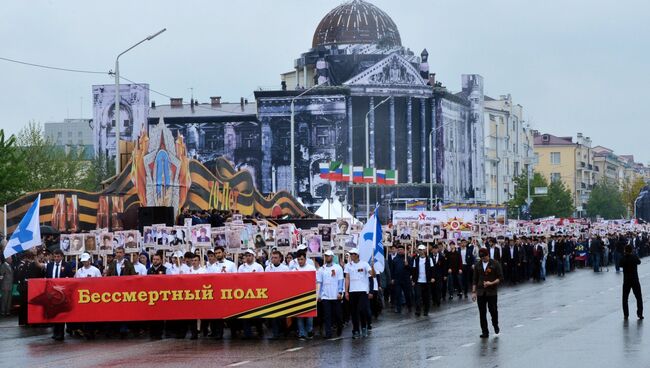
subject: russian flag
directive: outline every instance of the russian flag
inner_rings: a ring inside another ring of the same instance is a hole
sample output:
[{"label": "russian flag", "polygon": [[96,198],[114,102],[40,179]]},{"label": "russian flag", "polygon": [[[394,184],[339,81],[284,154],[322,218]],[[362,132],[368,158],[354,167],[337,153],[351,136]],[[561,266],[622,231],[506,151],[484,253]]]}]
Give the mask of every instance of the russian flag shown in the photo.
[{"label": "russian flag", "polygon": [[376,173],[377,175],[376,180],[377,184],[386,184],[386,170],[377,170]]},{"label": "russian flag", "polygon": [[363,175],[363,182],[366,183],[375,183],[376,181],[376,170],[373,168],[364,168]]},{"label": "russian flag", "polygon": [[319,166],[320,174],[320,178],[325,179],[329,179],[329,163],[320,163]]},{"label": "russian flag", "polygon": [[353,169],[353,182],[356,183],[363,183],[363,173],[364,171],[362,166],[354,166]]}]

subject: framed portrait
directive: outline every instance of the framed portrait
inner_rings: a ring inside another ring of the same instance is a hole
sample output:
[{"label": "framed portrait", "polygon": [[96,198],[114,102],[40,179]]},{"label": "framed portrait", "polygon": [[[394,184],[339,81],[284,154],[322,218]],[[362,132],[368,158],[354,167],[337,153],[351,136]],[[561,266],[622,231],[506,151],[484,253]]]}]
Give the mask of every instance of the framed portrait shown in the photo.
[{"label": "framed portrait", "polygon": [[[346,244],[348,243],[352,243],[352,236],[348,235],[336,235],[333,241],[330,246],[330,250],[331,250],[335,253],[343,253],[346,249]],[[353,246],[348,249],[355,247]]]},{"label": "framed portrait", "polygon": [[126,254],[127,253],[139,253],[141,249],[140,235],[138,231],[134,230],[129,230],[123,231],[121,233]]},{"label": "framed portrait", "polygon": [[192,219],[191,217],[189,218],[184,218],[183,226],[187,228],[191,228],[192,226]]},{"label": "framed portrait", "polygon": [[418,234],[418,240],[425,242],[431,242],[435,239],[433,231],[433,222],[429,221],[423,221],[419,223]]},{"label": "framed portrait", "polygon": [[322,239],[321,235],[313,234],[312,234],[307,237],[306,241],[307,245],[307,256],[310,257],[320,257],[322,253]]},{"label": "framed portrait", "polygon": [[264,236],[262,232],[257,232],[259,233],[255,234],[253,242],[255,247],[255,249],[262,249],[267,247],[266,242],[264,238]]},{"label": "framed portrait", "polygon": [[244,224],[243,219],[243,215],[241,214],[233,214],[232,217],[232,223],[235,225],[240,225]]},{"label": "framed portrait", "polygon": [[225,248],[228,248],[227,238],[226,233],[227,235],[226,228],[224,227],[218,227],[220,228],[212,229],[212,240],[214,245],[217,246],[221,246]]},{"label": "framed portrait", "polygon": [[330,243],[332,240],[332,231],[331,224],[319,224],[318,227],[318,232],[321,237],[323,242],[326,243]]},{"label": "framed portrait", "polygon": [[234,228],[228,228],[226,231],[226,238],[228,246],[227,248],[229,252],[237,253],[240,252],[242,244],[241,239],[241,233],[240,229]]},{"label": "framed portrait", "polygon": [[336,222],[337,226],[337,234],[344,235],[349,235],[351,228],[351,219],[342,218],[338,218]]},{"label": "framed portrait", "polygon": [[143,228],[142,241],[144,246],[147,247],[152,247],[155,245],[155,241],[152,226],[144,226]]},{"label": "framed portrait", "polygon": [[114,242],[113,233],[109,232],[101,232],[98,238],[100,240],[99,245],[99,254],[112,254],[114,249]]},{"label": "framed portrait", "polygon": [[84,238],[84,245],[85,251],[89,253],[90,254],[97,254],[97,239],[96,235],[92,233],[87,233],[89,234],[83,234]]},{"label": "framed portrait", "polygon": [[284,227],[280,227],[276,229],[276,234],[275,245],[278,247],[286,247],[286,248],[291,250],[291,251],[295,250],[295,245],[293,248],[292,245],[292,236],[288,228]]},{"label": "framed portrait", "polygon": [[200,225],[196,225],[192,227],[192,244],[196,247],[211,247],[211,225],[207,224],[202,224]]}]

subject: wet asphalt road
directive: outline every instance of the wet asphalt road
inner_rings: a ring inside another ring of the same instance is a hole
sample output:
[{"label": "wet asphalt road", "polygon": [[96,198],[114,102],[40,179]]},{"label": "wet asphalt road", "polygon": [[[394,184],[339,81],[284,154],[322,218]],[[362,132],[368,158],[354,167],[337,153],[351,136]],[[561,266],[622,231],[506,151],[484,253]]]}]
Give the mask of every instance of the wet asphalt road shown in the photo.
[{"label": "wet asphalt road", "polygon": [[[0,320],[0,361],[4,367],[151,367],[153,362],[156,367],[299,367],[347,366],[352,367],[588,367],[650,367],[650,348],[643,349],[645,329],[650,328],[650,323],[635,319],[636,306],[634,296],[630,296],[631,320],[623,322],[620,301],[622,275],[611,271],[595,274],[589,268],[570,273],[562,279],[552,275],[542,284],[527,283],[519,286],[501,288],[498,301],[501,335],[484,340],[479,338],[480,330],[476,305],[465,299],[448,302],[425,317],[398,315],[386,311],[373,325],[374,329],[370,338],[352,341],[349,326],[341,338],[332,340],[316,339],[304,342],[293,340],[276,341],[202,340],[195,341],[170,339],[155,341],[144,339],[87,341],[71,338],[61,343],[50,340],[51,333],[48,329],[16,327],[16,318]],[[646,258],[638,269],[645,295],[650,292],[650,262]],[[650,332],[645,343],[650,342]]]}]

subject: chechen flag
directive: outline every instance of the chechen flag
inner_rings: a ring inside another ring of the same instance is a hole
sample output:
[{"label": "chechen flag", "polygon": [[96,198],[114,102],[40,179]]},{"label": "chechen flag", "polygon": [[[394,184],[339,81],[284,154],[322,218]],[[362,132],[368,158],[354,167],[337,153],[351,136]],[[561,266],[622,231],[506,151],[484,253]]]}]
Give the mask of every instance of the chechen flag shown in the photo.
[{"label": "chechen flag", "polygon": [[355,183],[363,183],[363,167],[361,166],[354,166],[353,169],[353,177],[352,181]]},{"label": "chechen flag", "polygon": [[364,168],[363,173],[363,182],[366,183],[375,183],[376,179],[376,173],[374,168]]},{"label": "chechen flag", "polygon": [[329,170],[329,179],[332,181],[341,181],[342,179],[342,163],[338,161],[334,161],[330,163]]},{"label": "chechen flag", "polygon": [[325,179],[329,179],[329,163],[321,163],[319,164],[320,178]]},{"label": "chechen flag", "polygon": [[345,182],[352,182],[352,167],[349,165],[343,165],[342,170],[342,181]]},{"label": "chechen flag", "polygon": [[385,184],[390,185],[396,185],[398,182],[398,170],[386,170],[385,177]]},{"label": "chechen flag", "polygon": [[386,184],[386,171],[388,170],[377,170],[376,173],[377,174],[376,179],[377,184]]}]

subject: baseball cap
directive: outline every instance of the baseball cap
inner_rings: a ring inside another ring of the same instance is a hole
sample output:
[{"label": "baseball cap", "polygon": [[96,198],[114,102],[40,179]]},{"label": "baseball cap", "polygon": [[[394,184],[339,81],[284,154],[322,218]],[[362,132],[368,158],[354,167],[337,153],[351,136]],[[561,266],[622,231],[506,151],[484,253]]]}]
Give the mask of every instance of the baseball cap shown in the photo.
[{"label": "baseball cap", "polygon": [[80,260],[82,261],[86,261],[90,260],[91,256],[87,253],[83,253],[82,255],[81,253]]},{"label": "baseball cap", "polygon": [[357,248],[353,248],[348,252],[351,254],[359,254],[359,250]]},{"label": "baseball cap", "polygon": [[426,250],[426,246],[422,244],[420,244],[417,249],[420,250]]},{"label": "baseball cap", "polygon": [[324,252],[324,255],[328,256],[332,256],[334,255],[333,251],[329,250],[328,250]]},{"label": "baseball cap", "polygon": [[297,250],[305,250],[307,249],[307,245],[303,244],[299,245],[301,246],[298,246]]},{"label": "baseball cap", "polygon": [[244,253],[248,254],[255,255],[255,254],[254,250],[253,250],[249,248],[247,249],[246,249]]}]

